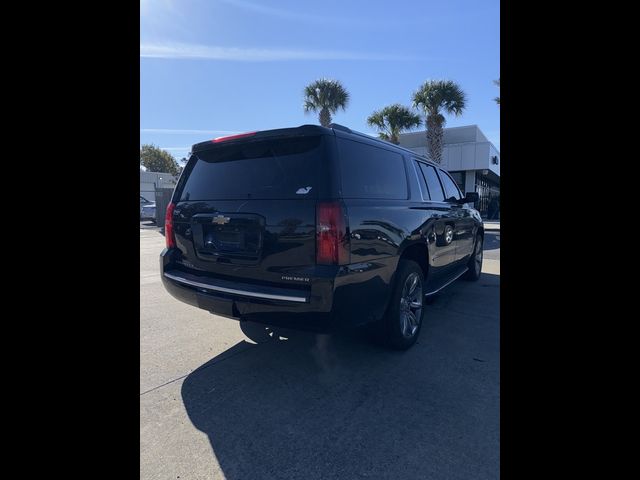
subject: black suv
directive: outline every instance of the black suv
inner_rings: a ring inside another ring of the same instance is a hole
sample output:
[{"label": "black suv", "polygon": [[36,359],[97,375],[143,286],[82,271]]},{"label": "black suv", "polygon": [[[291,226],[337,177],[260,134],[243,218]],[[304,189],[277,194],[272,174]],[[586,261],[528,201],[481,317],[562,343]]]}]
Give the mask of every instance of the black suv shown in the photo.
[{"label": "black suv", "polygon": [[449,174],[427,159],[396,145],[333,124],[328,128],[311,125],[224,137],[194,145],[166,212],[165,230],[166,244],[160,259],[162,281],[166,289],[179,300],[222,316],[300,329],[327,331],[338,327],[377,322],[391,347],[402,349],[410,347],[418,337],[422,323],[424,300],[462,275],[471,280],[478,280],[482,265],[483,224],[478,211],[466,205],[477,201],[478,193],[469,193],[464,198]]}]

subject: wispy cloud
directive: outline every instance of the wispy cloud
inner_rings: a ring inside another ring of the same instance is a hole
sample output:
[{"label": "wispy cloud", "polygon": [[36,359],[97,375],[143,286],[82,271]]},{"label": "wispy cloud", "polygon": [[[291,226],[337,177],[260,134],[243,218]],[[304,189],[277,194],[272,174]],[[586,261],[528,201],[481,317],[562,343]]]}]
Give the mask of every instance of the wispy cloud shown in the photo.
[{"label": "wispy cloud", "polygon": [[217,0],[221,3],[227,4],[240,9],[266,15],[274,16],[280,18],[295,20],[299,20],[317,22],[327,21],[327,18],[301,13],[291,11],[258,4],[243,0]]},{"label": "wispy cloud", "polygon": [[197,134],[207,134],[218,135],[216,134],[228,135],[242,133],[238,131],[214,130],[183,129],[167,129],[145,128],[141,128],[140,131],[142,133],[150,133],[186,135]]},{"label": "wispy cloud", "polygon": [[254,62],[267,61],[334,60],[402,61],[419,60],[419,58],[403,55],[356,52],[301,49],[271,49],[213,46],[183,43],[146,43],[140,45],[140,58],[147,58],[217,60]]},{"label": "wispy cloud", "polygon": [[282,19],[315,24],[325,26],[332,25],[352,28],[356,27],[377,29],[383,26],[387,28],[415,25],[420,25],[424,26],[426,20],[422,18],[407,17],[397,20],[387,17],[384,19],[384,25],[377,21],[361,17],[357,18],[351,17],[347,18],[336,15],[330,16],[324,16],[316,14],[310,14],[293,11],[286,9],[263,5],[245,0],[218,0],[218,2],[249,12],[270,16]]}]

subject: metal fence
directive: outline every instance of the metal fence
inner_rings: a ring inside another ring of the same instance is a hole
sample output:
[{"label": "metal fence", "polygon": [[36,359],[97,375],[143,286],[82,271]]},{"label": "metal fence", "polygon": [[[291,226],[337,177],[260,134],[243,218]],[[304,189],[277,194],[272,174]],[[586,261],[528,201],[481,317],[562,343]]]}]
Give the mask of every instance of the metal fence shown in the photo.
[{"label": "metal fence", "polygon": [[156,188],[155,191],[156,215],[156,226],[162,228],[164,227],[165,215],[167,207],[170,202],[173,191],[173,188]]},{"label": "metal fence", "polygon": [[498,183],[484,176],[476,175],[475,188],[479,195],[479,201],[477,202],[475,207],[480,213],[483,218],[488,218],[493,219],[499,217],[499,206],[500,188]]}]

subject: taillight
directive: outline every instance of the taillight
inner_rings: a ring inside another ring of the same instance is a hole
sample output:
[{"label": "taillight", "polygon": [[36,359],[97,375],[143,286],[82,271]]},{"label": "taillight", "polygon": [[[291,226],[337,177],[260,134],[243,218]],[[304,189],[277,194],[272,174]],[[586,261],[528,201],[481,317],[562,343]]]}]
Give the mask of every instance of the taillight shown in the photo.
[{"label": "taillight", "polygon": [[316,227],[316,264],[337,265],[348,264],[350,260],[349,244],[349,240],[347,236],[345,214],[341,204],[337,202],[328,202],[324,203],[318,203],[316,215],[317,220]]},{"label": "taillight", "polygon": [[175,204],[170,202],[166,209],[165,222],[165,230],[166,248],[175,248],[176,246],[175,235],[173,229],[173,215]]}]

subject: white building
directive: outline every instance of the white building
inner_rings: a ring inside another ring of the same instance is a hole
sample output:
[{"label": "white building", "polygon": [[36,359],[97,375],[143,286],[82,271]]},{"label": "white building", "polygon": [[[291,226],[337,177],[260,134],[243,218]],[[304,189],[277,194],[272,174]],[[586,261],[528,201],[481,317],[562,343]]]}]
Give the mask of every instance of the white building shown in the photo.
[{"label": "white building", "polygon": [[168,173],[152,172],[144,171],[140,170],[140,195],[146,199],[153,202],[156,200],[155,193],[155,188],[173,188],[177,181],[177,177]]},{"label": "white building", "polygon": [[[489,205],[494,197],[499,199],[500,191],[500,153],[475,124],[468,126],[444,128],[444,146],[441,166],[449,172],[463,192],[479,192],[480,200],[475,206],[485,216],[489,211]],[[400,145],[428,157],[426,150],[426,130],[411,133],[401,134],[399,139]]]}]

